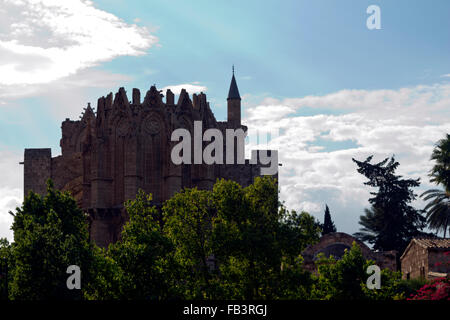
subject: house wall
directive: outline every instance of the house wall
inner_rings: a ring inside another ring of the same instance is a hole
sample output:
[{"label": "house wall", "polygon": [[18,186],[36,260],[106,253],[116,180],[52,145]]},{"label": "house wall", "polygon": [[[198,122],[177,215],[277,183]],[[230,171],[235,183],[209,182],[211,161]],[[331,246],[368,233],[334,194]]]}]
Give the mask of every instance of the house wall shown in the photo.
[{"label": "house wall", "polygon": [[428,254],[427,249],[415,243],[413,243],[406,254],[401,260],[402,279],[412,279],[423,278],[427,275],[429,270],[428,259]]}]

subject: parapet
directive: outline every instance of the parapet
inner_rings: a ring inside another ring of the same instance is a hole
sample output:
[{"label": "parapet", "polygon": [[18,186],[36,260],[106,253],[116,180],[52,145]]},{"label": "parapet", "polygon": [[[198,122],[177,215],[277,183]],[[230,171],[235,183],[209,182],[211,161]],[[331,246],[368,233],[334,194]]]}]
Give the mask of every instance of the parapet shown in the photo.
[{"label": "parapet", "polygon": [[46,184],[47,180],[51,177],[51,148],[43,148],[41,149],[25,149],[24,156],[24,196],[27,196],[29,191],[31,190],[43,196],[46,192]]}]

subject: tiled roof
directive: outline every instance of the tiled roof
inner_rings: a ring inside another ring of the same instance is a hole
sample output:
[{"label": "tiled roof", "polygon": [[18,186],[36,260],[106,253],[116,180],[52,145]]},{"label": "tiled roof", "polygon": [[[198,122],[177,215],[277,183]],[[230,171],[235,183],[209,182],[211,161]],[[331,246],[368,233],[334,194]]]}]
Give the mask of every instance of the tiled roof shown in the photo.
[{"label": "tiled roof", "polygon": [[413,239],[412,239],[403,253],[400,258],[402,260],[406,255],[413,243],[415,243],[422,247],[426,249],[450,249],[450,239],[448,238],[443,239],[435,238],[415,238]]},{"label": "tiled roof", "polygon": [[414,241],[419,245],[425,248],[450,248],[450,238],[442,239],[425,238],[417,239],[416,238],[412,240]]}]

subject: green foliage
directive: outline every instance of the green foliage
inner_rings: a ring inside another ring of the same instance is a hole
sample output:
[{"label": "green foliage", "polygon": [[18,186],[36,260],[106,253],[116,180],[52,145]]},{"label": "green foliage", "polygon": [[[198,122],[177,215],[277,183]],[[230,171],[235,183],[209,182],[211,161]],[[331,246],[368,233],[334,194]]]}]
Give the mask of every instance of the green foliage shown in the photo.
[{"label": "green foliage", "polygon": [[366,270],[370,264],[366,261],[362,255],[360,247],[355,242],[349,252],[347,249],[342,259],[336,261],[332,256],[327,258],[322,254],[320,254],[316,263],[318,270],[317,280],[312,293],[313,298],[328,300],[347,300],[362,299],[366,297],[363,289],[368,277]]},{"label": "green foliage", "polygon": [[[135,200],[126,202],[126,209],[130,217],[122,232],[122,239],[109,247],[107,254],[103,261],[99,261],[101,268],[107,269],[102,273],[111,276],[105,276],[102,282],[104,286],[104,292],[117,292],[117,297],[121,299],[140,300],[159,300],[168,298],[171,285],[170,281],[171,260],[169,255],[173,248],[171,242],[163,234],[159,223],[156,219],[158,215],[157,209],[151,205],[151,197],[140,190]],[[112,284],[117,289],[107,287]],[[104,297],[103,293],[100,297]]]},{"label": "green foliage", "polygon": [[368,299],[375,300],[389,300],[401,297],[400,283],[401,272],[393,272],[387,269],[381,270],[381,289],[369,289],[367,286],[367,280],[370,275],[367,272],[368,267],[375,263],[370,260],[366,260],[363,256],[360,247],[354,242],[351,249],[346,251],[342,258],[336,261],[332,256],[327,258],[321,253],[316,262],[318,269],[318,275],[313,277],[315,281],[311,293],[311,299],[332,300],[364,300]]},{"label": "green foliage", "polygon": [[328,205],[327,204],[325,209],[324,216],[324,222],[322,226],[322,235],[324,235],[330,233],[336,232],[336,228],[333,221],[332,221]]},{"label": "green foliage", "polygon": [[8,285],[12,278],[11,274],[11,270],[13,270],[13,263],[11,246],[6,238],[0,238],[0,300],[8,300]]},{"label": "green foliage", "polygon": [[376,164],[371,164],[372,155],[362,162],[352,159],[358,166],[358,171],[369,179],[365,184],[378,189],[378,192],[370,192],[374,196],[368,200],[373,207],[365,210],[365,215],[360,217],[361,232],[356,233],[355,236],[364,241],[371,243],[376,250],[396,250],[402,253],[413,237],[422,235],[421,231],[425,226],[425,219],[418,210],[409,205],[416,197],[411,188],[420,186],[419,179],[402,179],[401,176],[395,175],[395,171],[398,167],[399,163],[395,161],[394,157],[388,158]]},{"label": "green foliage", "polygon": [[427,204],[424,209],[426,211],[427,223],[429,228],[438,232],[442,230],[444,234],[444,238],[446,237],[446,233],[450,226],[450,193],[437,189],[431,189],[424,192],[421,196],[426,201],[430,200]]},{"label": "green foliage", "polygon": [[164,232],[174,245],[174,256],[181,280],[176,284],[186,299],[248,299],[307,298],[307,287],[311,282],[310,274],[302,270],[302,260],[299,254],[309,244],[319,239],[320,227],[313,217],[306,213],[289,212],[278,203],[278,188],[275,180],[269,177],[255,178],[254,183],[245,189],[235,182],[223,180],[217,181],[212,191],[189,189],[175,195],[163,206]]},{"label": "green foliage", "polygon": [[418,279],[399,280],[397,284],[397,294],[399,298],[399,300],[402,300],[407,299],[414,295],[418,290],[426,284],[429,282],[426,279],[422,278],[416,278]]},{"label": "green foliage", "polygon": [[308,271],[303,268],[303,257],[300,255],[293,259],[283,257],[281,271],[277,280],[276,299],[303,300],[311,299],[311,292],[315,281],[313,275]]},{"label": "green foliage", "polygon": [[429,228],[438,232],[441,230],[444,232],[444,238],[446,237],[446,233],[450,226],[450,135],[446,133],[446,138],[439,140],[432,152],[431,159],[435,161],[435,164],[431,170],[429,176],[431,177],[430,181],[435,183],[444,187],[444,190],[432,189],[425,192],[421,195],[426,201],[431,200],[424,209],[427,213],[427,221]]},{"label": "green foliage", "polygon": [[[257,177],[252,185],[242,190],[236,182],[222,180],[217,182],[213,190],[213,195],[217,210],[217,214],[213,222],[213,229],[216,258],[220,267],[220,272],[226,283],[234,282],[239,288],[239,295],[232,298],[259,299],[271,298],[275,295],[273,284],[280,268],[282,253],[279,240],[279,233],[278,190],[275,181],[267,177],[261,178]],[[233,208],[236,201],[240,208]]]},{"label": "green foliage", "polygon": [[431,170],[430,175],[431,178],[430,181],[442,186],[446,189],[447,193],[450,193],[450,134],[446,134],[446,138],[439,140],[432,152],[431,159],[435,161],[435,164]]},{"label": "green foliage", "polygon": [[282,247],[283,257],[290,259],[296,259],[307,246],[317,243],[320,238],[322,229],[320,224],[313,216],[306,212],[302,211],[300,214],[293,210],[289,212],[284,207],[280,207],[280,228],[279,237]]},{"label": "green foliage", "polygon": [[287,299],[300,298],[305,299],[311,282],[310,274],[302,269],[302,260],[300,253],[308,245],[317,241],[320,236],[320,225],[312,216],[305,212],[298,214],[294,211],[289,212],[278,203],[278,188],[275,180],[269,177],[255,178],[254,184],[243,189],[236,182],[221,180],[216,183],[213,190],[214,201],[217,211],[217,215],[213,221],[213,231],[215,252],[220,270],[222,284],[226,288],[224,298],[241,299],[272,299],[276,298]]},{"label": "green foliage", "polygon": [[[369,291],[366,286],[366,269],[372,262],[365,260],[356,244],[338,261],[323,257],[318,260],[318,275],[313,275],[304,269],[301,253],[307,246],[318,241],[322,230],[319,222],[306,212],[289,211],[278,202],[276,181],[269,177],[256,178],[253,184],[245,188],[232,181],[218,180],[212,190],[186,189],[176,194],[164,204],[161,213],[153,206],[151,196],[140,190],[135,200],[125,203],[130,218],[124,227],[119,241],[104,249],[89,243],[86,218],[70,195],[55,190],[50,182],[46,197],[30,193],[15,214],[13,227],[15,242],[11,245],[5,240],[0,240],[0,258],[8,257],[10,269],[10,298],[33,300],[50,299],[137,300],[204,299],[384,299],[405,298],[398,273],[382,270],[382,289]],[[66,289],[67,267],[72,264],[80,266],[82,273],[82,291]]]},{"label": "green foliage", "polygon": [[[83,283],[90,283],[93,258],[89,238],[85,214],[78,208],[74,200],[69,193],[63,193],[54,189],[53,184],[49,181],[46,195],[42,197],[32,192],[26,197],[21,208],[17,208],[15,213],[12,227],[15,241],[12,246],[12,256],[14,264],[10,294],[11,299],[28,300],[57,299],[81,299],[84,292]],[[82,290],[68,290],[66,286],[67,275],[66,270],[69,265],[76,265],[80,267],[82,274]]]},{"label": "green foliage", "polygon": [[405,298],[405,294],[401,284],[402,284],[401,275],[401,271],[392,271],[388,269],[382,269],[381,272],[381,289],[369,289],[364,285],[363,289],[367,299],[374,300],[402,300]]},{"label": "green foliage", "polygon": [[173,244],[174,248],[174,259],[179,269],[181,279],[178,283],[179,290],[189,299],[205,299],[214,297],[214,280],[207,260],[213,255],[212,232],[211,222],[213,215],[213,211],[211,191],[195,189],[185,189],[181,192],[176,194],[163,205],[164,233]]},{"label": "green foliage", "polygon": [[119,265],[108,253],[106,249],[93,246],[93,255],[94,259],[92,265],[92,275],[91,281],[86,284],[85,298],[89,300],[108,300],[127,299],[127,297],[123,297],[122,282],[125,277],[122,270]]},{"label": "green foliage", "polygon": [[319,240],[321,231],[321,225],[313,216],[308,213],[303,211],[299,214],[294,210],[290,212],[283,207],[280,207],[280,222],[278,234],[278,238],[280,242],[282,255],[281,262],[281,271],[277,279],[278,283],[276,293],[278,299],[309,299],[313,280],[311,273],[303,269],[303,258],[300,253],[308,246],[314,244]]}]

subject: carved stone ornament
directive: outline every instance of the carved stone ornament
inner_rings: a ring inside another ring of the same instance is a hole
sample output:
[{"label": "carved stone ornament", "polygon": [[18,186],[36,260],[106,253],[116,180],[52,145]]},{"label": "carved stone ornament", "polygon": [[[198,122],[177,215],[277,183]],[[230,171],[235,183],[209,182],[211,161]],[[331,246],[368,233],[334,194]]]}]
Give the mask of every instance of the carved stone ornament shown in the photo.
[{"label": "carved stone ornament", "polygon": [[145,120],[143,124],[143,129],[146,134],[155,135],[159,133],[161,128],[160,124],[157,118],[149,116],[145,119]]}]

